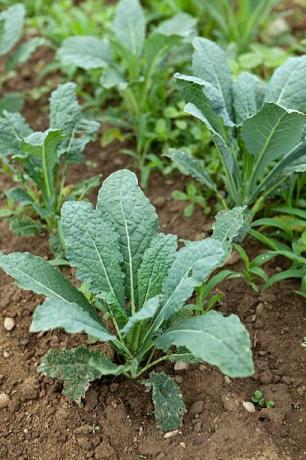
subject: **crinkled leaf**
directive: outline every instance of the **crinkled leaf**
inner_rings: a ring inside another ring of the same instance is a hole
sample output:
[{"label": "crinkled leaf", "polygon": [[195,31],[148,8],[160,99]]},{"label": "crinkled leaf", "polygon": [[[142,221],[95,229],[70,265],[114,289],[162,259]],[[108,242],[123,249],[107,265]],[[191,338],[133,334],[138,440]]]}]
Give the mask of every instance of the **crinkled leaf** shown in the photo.
[{"label": "crinkled leaf", "polygon": [[237,316],[233,315],[225,317],[220,313],[211,311],[206,314],[199,316],[186,319],[176,324],[155,340],[156,347],[163,349],[165,352],[173,345],[180,347],[186,347],[194,357],[217,367],[225,374],[231,377],[246,377],[254,374],[254,367],[252,358],[251,345],[249,335]]},{"label": "crinkled leaf", "polygon": [[57,53],[59,60],[65,65],[73,65],[85,69],[93,69],[106,67],[112,63],[112,52],[109,44],[106,40],[101,40],[93,36],[75,36],[67,39],[63,42]]},{"label": "crinkled leaf", "polygon": [[235,115],[235,119],[237,124],[243,123],[247,118],[249,118],[258,112],[261,107],[262,107],[265,95],[265,87],[263,83],[259,78],[254,75],[244,72],[239,75],[239,76],[233,83],[233,94]]},{"label": "crinkled leaf", "polygon": [[139,56],[141,53],[144,45],[146,24],[144,12],[140,4],[139,0],[120,0],[116,10],[115,21],[114,19],[113,28],[114,32],[117,39],[121,44],[135,55]]},{"label": "crinkled leaf", "polygon": [[158,295],[146,301],[142,308],[136,313],[134,315],[130,316],[128,321],[124,327],[122,328],[120,332],[125,335],[137,324],[142,321],[152,318],[155,314],[158,308],[160,303],[160,299]]},{"label": "crinkled leaf", "polygon": [[38,47],[44,45],[46,42],[44,38],[34,37],[26,42],[21,44],[17,49],[10,57],[6,63],[6,69],[9,70],[13,69],[14,67],[23,63],[27,61],[35,51]]},{"label": "crinkled leaf", "polygon": [[215,184],[209,175],[205,170],[203,160],[198,159],[194,157],[189,153],[182,150],[174,149],[168,149],[167,156],[173,160],[186,174],[189,174],[196,179],[202,184],[215,191],[217,190]]},{"label": "crinkled leaf", "polygon": [[120,247],[123,258],[123,271],[126,277],[127,296],[136,295],[137,283],[137,271],[141,264],[144,252],[149,246],[153,237],[157,234],[159,226],[158,218],[154,208],[139,187],[136,175],[128,170],[121,170],[114,173],[105,180],[100,190],[98,198],[97,209],[102,212],[103,218],[111,222],[119,236]]},{"label": "crinkled leaf", "polygon": [[192,294],[195,288],[205,282],[213,271],[222,263],[224,256],[224,251],[220,242],[212,239],[207,239],[200,241],[192,242],[178,252],[163,284],[161,293],[163,302],[155,322],[157,324],[167,320],[181,309],[185,302]]},{"label": "crinkled leaf", "polygon": [[52,330],[58,328],[62,328],[69,333],[79,333],[83,332],[102,341],[110,341],[116,338],[108,332],[102,324],[97,315],[95,309],[88,304],[84,306],[76,303],[70,303],[65,300],[60,300],[57,298],[50,298],[36,308],[33,314],[32,323],[30,329],[31,332],[39,332]]},{"label": "crinkled leaf", "polygon": [[175,35],[186,38],[189,38],[195,35],[196,29],[197,20],[193,17],[186,13],[180,12],[171,18],[160,23],[154,32],[169,36],[171,35]]},{"label": "crinkled leaf", "polygon": [[161,233],[152,239],[150,246],[145,251],[141,265],[138,271],[138,295],[139,305],[142,306],[149,299],[159,294],[164,280],[175,257],[177,246],[177,236],[168,234],[166,235]]},{"label": "crinkled leaf", "polygon": [[173,379],[169,376],[162,372],[151,372],[149,381],[145,383],[152,388],[152,398],[154,406],[154,414],[158,428],[164,431],[172,431],[182,426],[184,414],[186,413],[186,409],[181,391]]},{"label": "crinkled leaf", "polygon": [[4,21],[3,32],[0,36],[0,56],[4,55],[11,50],[21,37],[24,22],[25,12],[25,7],[21,4],[17,4],[8,8],[0,13],[0,22]]},{"label": "crinkled leaf", "polygon": [[53,129],[60,129],[65,136],[65,139],[60,146],[59,153],[60,155],[65,153],[70,160],[80,161],[82,153],[87,143],[92,140],[93,136],[98,130],[100,125],[97,122],[83,118],[80,104],[78,102],[76,94],[76,84],[70,82],[65,84],[60,85],[52,92],[50,100],[50,127]]},{"label": "crinkled leaf", "polygon": [[15,279],[19,287],[27,290],[31,290],[38,294],[56,298],[62,301],[71,302],[76,302],[82,305],[87,305],[87,301],[83,294],[70,283],[61,273],[45,260],[29,253],[13,253],[6,255],[0,252],[0,266],[4,271]]},{"label": "crinkled leaf", "polygon": [[[194,52],[193,55],[192,67],[194,76],[195,76],[211,84],[218,92],[223,99],[226,107],[229,118],[231,118],[232,112],[232,80],[227,60],[227,55],[216,43],[201,37],[196,37],[193,41]],[[210,98],[209,94],[206,95]]]},{"label": "crinkled leaf", "polygon": [[64,389],[63,393],[70,399],[79,403],[84,396],[91,382],[102,377],[104,375],[120,375],[124,370],[124,366],[119,366],[115,364],[106,356],[100,351],[82,347],[78,347],[67,350],[51,350],[44,356],[38,369],[42,373],[52,378],[57,378],[63,380],[64,384]]},{"label": "crinkled leaf", "polygon": [[18,113],[12,113],[4,111],[3,115],[0,119],[0,155],[4,158],[11,154],[18,154],[20,150],[20,145],[21,141],[24,137],[29,136],[32,132],[32,130],[23,117]]},{"label": "crinkled leaf", "polygon": [[219,241],[222,245],[225,252],[224,257],[227,258],[231,251],[232,242],[238,237],[245,224],[244,214],[247,209],[245,205],[244,207],[236,207],[230,210],[220,211],[217,215],[214,223],[212,227],[213,229],[213,233],[212,238]]},{"label": "crinkled leaf", "polygon": [[120,305],[124,305],[124,276],[121,270],[122,257],[119,245],[118,236],[110,222],[104,219],[99,211],[93,209],[92,205],[88,202],[78,202],[68,201],[63,206],[62,210],[61,225],[62,233],[67,249],[67,257],[71,265],[77,269],[76,275],[80,280],[88,285],[88,289],[94,294],[98,294],[102,292],[110,292],[117,300]]},{"label": "crinkled leaf", "polygon": [[264,172],[267,166],[273,162],[280,159],[298,144],[301,140],[305,123],[305,115],[299,112],[287,110],[275,104],[269,103],[265,103],[262,109],[255,115],[244,122],[242,126],[242,137],[246,145],[248,152],[254,156],[256,165],[253,174],[254,185]]},{"label": "crinkled leaf", "polygon": [[305,77],[306,69],[306,56],[302,56],[298,57],[291,57],[281,66],[275,71],[267,86],[265,101],[269,102],[273,102],[288,109],[294,109],[302,112],[306,112],[306,81]]}]

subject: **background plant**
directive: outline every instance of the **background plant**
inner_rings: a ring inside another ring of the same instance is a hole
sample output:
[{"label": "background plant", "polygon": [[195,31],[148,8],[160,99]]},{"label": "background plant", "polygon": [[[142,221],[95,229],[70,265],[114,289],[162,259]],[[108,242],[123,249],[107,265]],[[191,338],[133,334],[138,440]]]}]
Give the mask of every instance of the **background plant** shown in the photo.
[{"label": "background plant", "polygon": [[92,140],[99,127],[98,123],[83,117],[80,106],[76,97],[76,87],[74,83],[61,84],[50,96],[50,128],[43,132],[34,132],[22,116],[18,113],[10,113],[5,111],[0,119],[0,157],[2,165],[2,171],[10,176],[17,186],[6,191],[8,203],[7,207],[1,210],[1,217],[10,219],[12,231],[20,235],[27,236],[34,235],[46,229],[51,235],[57,232],[57,225],[62,204],[67,198],[82,198],[93,187],[97,185],[99,178],[95,177],[74,186],[66,184],[68,164],[83,161],[82,153],[88,142]]},{"label": "background plant", "polygon": [[[224,373],[232,377],[250,376],[254,371],[248,333],[236,315],[225,317],[216,311],[194,316],[190,314],[190,308],[185,310],[186,301],[192,296],[194,289],[206,281],[216,268],[223,265],[231,250],[231,241],[238,233],[243,223],[243,209],[236,209],[217,217],[212,237],[201,241],[191,242],[177,251],[177,236],[160,233],[158,218],[154,208],[138,187],[136,176],[125,169],[111,175],[104,183],[99,193],[96,210],[90,203],[68,201],[63,206],[61,220],[61,234],[65,243],[67,258],[71,266],[76,268],[76,276],[83,283],[78,290],[58,271],[45,260],[27,253],[0,254],[0,265],[7,273],[16,278],[18,285],[49,297],[35,312],[31,328],[32,332],[45,331],[60,327],[71,333],[82,332],[103,342],[109,342],[116,352],[117,361],[113,362],[103,354],[99,348],[79,347],[68,350],[50,350],[41,362],[40,371],[54,378],[61,378],[64,382],[64,392],[70,399],[81,401],[91,381],[110,374],[137,378],[164,360],[204,361],[217,366]],[[152,372],[148,384],[152,387],[157,425],[167,432],[181,426],[185,408],[181,394],[175,382],[166,374]]]},{"label": "background plant", "polygon": [[[101,69],[101,85],[106,90],[116,92],[122,101],[119,106],[107,111],[103,119],[118,126],[122,131],[131,130],[136,141],[136,148],[124,151],[134,156],[140,170],[144,165],[152,143],[170,139],[172,117],[166,118],[163,113],[164,109],[169,105],[173,107],[172,111],[177,111],[176,102],[169,104],[171,94],[173,89],[169,81],[174,69],[178,69],[186,59],[186,53],[178,46],[183,46],[195,33],[196,20],[190,16],[182,13],[156,27],[150,33],[144,12],[138,0],[122,0],[118,3],[114,21],[107,39],[102,40],[93,36],[76,36],[65,40],[58,52],[59,59],[65,66],[72,65],[87,70]],[[118,131],[111,130],[113,134],[118,136]]]},{"label": "background plant", "polygon": [[[0,13],[0,58],[5,58],[6,60],[4,65],[5,71],[0,78],[0,90],[5,80],[10,77],[10,73],[16,66],[25,63],[34,51],[45,42],[42,38],[36,37],[24,42],[20,45],[12,52],[15,46],[21,38],[23,29],[25,13],[25,9],[23,5],[18,3],[13,5]],[[11,92],[7,94],[0,99],[0,114],[3,110],[16,111],[21,110],[22,104],[22,96],[18,93]]]},{"label": "background plant", "polygon": [[183,151],[171,150],[168,155],[188,173],[215,192],[224,206],[241,205],[250,206],[250,220],[262,208],[267,198],[286,181],[289,175],[306,171],[305,152],[306,147],[304,135],[305,116],[303,112],[306,106],[306,90],[303,78],[306,62],[306,56],[291,58],[275,71],[271,79],[266,85],[252,74],[243,73],[233,82],[227,63],[226,53],[214,43],[206,39],[196,38],[193,43],[193,76],[177,75],[179,87],[187,103],[185,110],[196,118],[201,120],[210,132],[220,158],[227,197],[225,201],[214,182],[204,169],[201,160],[192,157]]}]

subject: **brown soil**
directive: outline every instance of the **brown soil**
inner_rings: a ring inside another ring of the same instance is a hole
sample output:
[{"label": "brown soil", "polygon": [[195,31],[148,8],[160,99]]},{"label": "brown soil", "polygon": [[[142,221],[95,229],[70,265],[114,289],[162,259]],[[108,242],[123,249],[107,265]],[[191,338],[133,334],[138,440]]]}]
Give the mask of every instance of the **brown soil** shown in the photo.
[{"label": "brown soil", "polygon": [[[182,429],[172,437],[167,438],[155,427],[150,398],[141,383],[120,378],[104,378],[96,382],[87,393],[84,407],[79,407],[61,395],[61,384],[40,376],[36,369],[42,355],[49,349],[75,346],[86,341],[82,335],[70,336],[59,330],[37,335],[29,333],[32,311],[43,298],[17,288],[13,280],[1,272],[0,280],[0,391],[9,395],[10,401],[8,407],[0,410],[0,460],[35,460],[112,459],[125,460],[146,459],[193,460],[303,459],[306,455],[305,431],[306,417],[306,383],[305,348],[301,347],[306,328],[305,302],[293,292],[297,286],[294,282],[283,282],[260,296],[249,290],[242,280],[227,281],[220,287],[226,296],[219,309],[226,314],[237,313],[247,326],[253,339],[256,376],[246,379],[229,380],[209,365],[192,366],[184,372],[174,372],[172,364],[160,367],[175,376],[182,390],[188,411]],[[199,208],[190,220],[182,217],[183,203],[171,200],[171,190],[182,189],[186,180],[177,174],[168,179],[153,173],[146,193],[157,207],[163,232],[176,232],[181,238],[200,239],[210,226]],[[104,178],[113,171],[130,165],[127,159],[118,153],[118,146],[103,151],[97,142],[88,147],[88,164],[74,167],[70,177],[72,181],[102,172]],[[9,233],[7,223],[1,222],[0,227],[0,247],[2,251],[30,251],[45,257],[48,253],[46,235],[34,239],[17,238]],[[275,408],[248,413],[241,403],[248,400],[256,389],[261,389],[266,398],[275,401]],[[46,119],[30,107],[26,112],[38,128],[45,125]],[[5,317],[14,317],[17,326],[10,332],[4,331],[3,322]],[[2,186],[9,183],[1,176]]]}]

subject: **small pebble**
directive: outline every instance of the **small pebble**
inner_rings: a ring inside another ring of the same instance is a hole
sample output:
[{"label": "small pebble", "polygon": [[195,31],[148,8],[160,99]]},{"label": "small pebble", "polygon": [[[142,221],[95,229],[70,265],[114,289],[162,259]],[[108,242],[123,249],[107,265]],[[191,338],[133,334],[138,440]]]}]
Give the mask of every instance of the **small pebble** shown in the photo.
[{"label": "small pebble", "polygon": [[245,401],[242,403],[244,408],[250,413],[255,413],[256,411],[256,409],[253,403],[249,401]]},{"label": "small pebble", "polygon": [[199,420],[195,425],[194,427],[194,431],[197,433],[200,433],[202,430],[202,424]]},{"label": "small pebble", "polygon": [[174,380],[178,383],[182,383],[183,379],[181,376],[178,375],[174,377]]},{"label": "small pebble", "polygon": [[5,358],[9,358],[10,354],[6,351],[3,352],[3,357]]},{"label": "small pebble", "polygon": [[224,379],[225,383],[228,384],[232,383],[232,380],[227,376],[225,376]]},{"label": "small pebble", "polygon": [[164,434],[164,438],[167,439],[177,435],[179,431],[180,430],[173,430],[175,431],[171,431]]},{"label": "small pebble", "polygon": [[200,400],[198,401],[193,402],[189,410],[189,413],[194,415],[199,414],[203,411],[204,406],[204,402]]},{"label": "small pebble", "polygon": [[186,444],[184,442],[180,442],[180,446],[185,449],[186,449]]},{"label": "small pebble", "polygon": [[10,401],[9,396],[5,393],[0,393],[0,409],[5,408],[7,407]]},{"label": "small pebble", "polygon": [[188,369],[189,367],[189,363],[188,363],[181,361],[177,361],[174,366],[174,371],[183,371]]},{"label": "small pebble", "polygon": [[16,324],[14,319],[10,317],[6,317],[4,320],[4,328],[8,331],[12,331],[14,328]]}]

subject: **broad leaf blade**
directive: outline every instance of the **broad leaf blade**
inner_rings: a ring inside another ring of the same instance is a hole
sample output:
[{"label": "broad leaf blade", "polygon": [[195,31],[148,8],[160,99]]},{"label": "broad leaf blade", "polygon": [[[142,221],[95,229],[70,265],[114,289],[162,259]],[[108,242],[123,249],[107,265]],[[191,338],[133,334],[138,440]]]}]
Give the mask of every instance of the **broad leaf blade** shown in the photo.
[{"label": "broad leaf blade", "polygon": [[225,253],[224,256],[224,261],[228,257],[231,251],[232,244],[235,239],[239,236],[246,225],[244,215],[246,211],[246,206],[242,207],[236,207],[231,210],[220,211],[217,215],[214,223],[212,227],[213,229],[213,233],[212,238],[219,241],[221,243]]},{"label": "broad leaf blade", "polygon": [[120,252],[118,237],[112,225],[104,219],[99,211],[93,209],[91,204],[87,202],[71,202],[65,203],[62,209],[61,226],[63,236],[67,249],[67,257],[71,265],[77,269],[76,276],[83,282],[87,284],[90,292],[97,294],[102,292],[111,293],[120,305],[124,305],[124,279],[120,265],[122,261],[122,256]]},{"label": "broad leaf blade", "polygon": [[65,350],[51,350],[44,356],[38,369],[42,373],[52,378],[58,378],[64,381],[64,389],[63,393],[70,399],[79,403],[84,396],[91,382],[102,377],[104,375],[119,375],[123,370],[123,366],[119,366],[115,364],[100,351],[82,347]]},{"label": "broad leaf blade", "polygon": [[246,119],[251,117],[259,111],[263,104],[265,93],[265,88],[263,82],[257,77],[249,73],[243,72],[239,76],[233,83],[233,94],[235,115],[236,123],[239,124],[243,123]]},{"label": "broad leaf blade", "polygon": [[4,21],[3,32],[0,37],[0,56],[2,56],[9,52],[19,40],[21,36],[24,22],[25,12],[25,7],[21,4],[16,4],[1,12],[0,15],[0,22]]},{"label": "broad leaf blade", "polygon": [[69,333],[79,333],[84,332],[89,336],[95,337],[101,341],[110,341],[116,338],[107,331],[100,321],[93,307],[89,305],[83,306],[76,303],[71,303],[54,298],[48,298],[43,304],[38,306],[34,311],[32,323],[30,329],[31,332],[39,332],[52,330],[58,328],[62,328]]},{"label": "broad leaf blade", "polygon": [[57,55],[63,65],[74,65],[86,70],[91,69],[103,68],[112,63],[112,52],[109,43],[103,40],[101,40],[93,36],[74,36],[65,40],[59,49]]},{"label": "broad leaf blade", "polygon": [[135,55],[139,56],[141,53],[143,48],[145,37],[145,30],[146,24],[144,12],[140,4],[139,0],[120,0],[120,1],[116,9],[116,13],[113,28],[116,37],[118,41]]},{"label": "broad leaf blade", "polygon": [[149,299],[159,294],[164,280],[174,259],[177,247],[177,237],[174,235],[167,235],[160,233],[152,240],[150,245],[146,250],[143,256],[143,260],[138,271],[138,295],[139,305],[142,306]]},{"label": "broad leaf blade", "polygon": [[306,56],[301,56],[299,57],[291,57],[281,66],[276,70],[267,86],[266,96],[265,100],[268,102],[273,102],[288,109],[292,109],[304,112],[306,111],[306,81],[305,77],[306,69]]},{"label": "broad leaf blade", "polygon": [[178,252],[170,269],[161,291],[163,302],[155,322],[157,324],[161,323],[167,320],[181,309],[185,302],[192,294],[195,288],[203,283],[218,266],[223,262],[224,252],[222,245],[217,240],[210,239],[200,241],[192,242]]},{"label": "broad leaf blade", "polygon": [[185,38],[189,38],[195,35],[196,31],[196,26],[197,20],[193,17],[186,13],[180,12],[171,18],[160,23],[154,32],[168,36],[174,35]]},{"label": "broad leaf blade", "polygon": [[230,119],[232,114],[232,97],[231,93],[232,89],[232,80],[229,68],[227,62],[227,55],[216,43],[204,38],[196,37],[193,41],[193,45],[194,49],[192,66],[194,75],[211,84],[217,90],[224,101]]},{"label": "broad leaf blade", "polygon": [[186,174],[189,174],[196,179],[202,184],[215,191],[216,189],[214,182],[204,168],[204,162],[201,160],[194,157],[190,154],[182,150],[174,149],[168,149],[167,156],[173,160]]},{"label": "broad leaf blade", "polygon": [[152,318],[155,314],[159,306],[160,302],[159,296],[154,296],[156,297],[151,298],[148,300],[146,302],[140,310],[136,313],[130,317],[126,325],[122,328],[120,332],[125,335],[137,324],[142,321]]},{"label": "broad leaf blade", "polygon": [[305,122],[305,115],[299,112],[289,111],[275,104],[269,103],[265,103],[262,109],[255,115],[244,122],[242,126],[241,134],[248,150],[255,158],[255,166],[253,174],[253,185],[259,179],[269,165],[274,161],[279,160],[290,151],[301,141]]},{"label": "broad leaf blade", "polygon": [[13,253],[6,255],[0,252],[0,267],[9,275],[15,279],[19,287],[27,290],[31,290],[38,294],[56,298],[62,301],[71,302],[76,302],[82,305],[87,305],[87,301],[83,294],[70,283],[61,273],[45,260],[29,253]]},{"label": "broad leaf blade", "polygon": [[159,373],[155,372],[151,372],[149,381],[145,383],[152,387],[152,398],[154,405],[154,414],[158,428],[164,431],[172,431],[182,426],[182,421],[186,410],[182,395],[175,381],[169,376],[162,372]]},{"label": "broad leaf blade", "polygon": [[126,170],[122,170],[114,173],[105,180],[99,193],[97,207],[102,213],[103,217],[111,222],[119,236],[120,247],[123,258],[123,271],[126,277],[127,296],[136,296],[137,282],[137,272],[141,264],[144,252],[149,246],[153,237],[157,234],[159,226],[157,215],[154,208],[139,187],[136,175]]},{"label": "broad leaf blade", "polygon": [[156,346],[163,349],[165,352],[173,345],[180,347],[186,347],[195,358],[216,366],[225,374],[231,377],[246,377],[254,374],[254,367],[252,359],[251,345],[248,333],[237,316],[233,315],[225,317],[220,313],[211,311],[204,315],[186,319],[169,329],[155,341]]},{"label": "broad leaf blade", "polygon": [[18,113],[12,113],[4,111],[3,115],[0,119],[0,156],[3,158],[7,158],[11,154],[18,154],[20,150],[20,145],[21,141],[24,137],[29,136],[32,132],[32,130],[23,117]]}]

